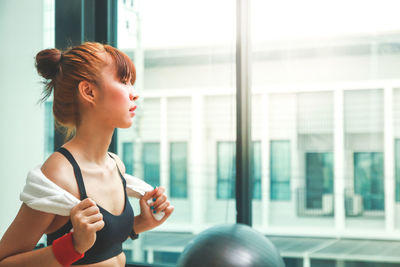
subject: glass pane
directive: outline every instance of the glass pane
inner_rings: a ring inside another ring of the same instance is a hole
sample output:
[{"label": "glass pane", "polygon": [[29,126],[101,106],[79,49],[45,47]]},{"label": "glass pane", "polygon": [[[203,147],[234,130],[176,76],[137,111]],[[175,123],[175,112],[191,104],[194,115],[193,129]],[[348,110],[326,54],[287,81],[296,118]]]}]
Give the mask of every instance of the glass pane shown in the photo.
[{"label": "glass pane", "polygon": [[270,163],[271,183],[270,191],[271,200],[290,200],[290,177],[291,173],[290,142],[288,141],[271,141],[271,153],[270,157],[271,161]]},{"label": "glass pane", "polygon": [[252,177],[253,193],[253,199],[257,200],[261,200],[261,167],[262,169],[261,162],[261,143],[260,141],[252,142],[253,146],[253,151],[252,164],[251,173]]},{"label": "glass pane", "polygon": [[[257,227],[266,233],[278,233],[286,238],[293,238],[306,235],[321,238],[332,234],[341,240],[349,238],[348,233],[359,241],[357,248],[365,242],[372,242],[376,236],[383,237],[380,232],[394,237],[400,228],[399,204],[400,200],[400,144],[400,82],[399,54],[400,38],[400,21],[395,19],[400,3],[394,0],[351,1],[285,0],[277,1],[251,0],[251,42],[252,138],[261,141],[262,167],[262,203],[253,214],[253,221],[261,223]],[[372,263],[366,253],[354,264],[341,258],[341,249],[347,249],[343,246],[331,251],[329,261],[337,266],[381,266],[391,258],[386,254],[392,249],[383,249],[378,262]],[[279,175],[281,171],[277,166],[275,140],[284,140],[291,144],[286,156],[290,159],[286,175]],[[310,266],[328,264],[300,256],[301,265]],[[291,254],[291,250],[282,245],[281,254]]]},{"label": "glass pane", "polygon": [[395,173],[396,185],[395,190],[396,202],[400,202],[400,140],[396,138],[395,143]]},{"label": "glass pane", "polygon": [[131,174],[133,174],[134,173],[133,168],[134,163],[133,158],[134,154],[133,153],[133,143],[129,142],[124,142],[123,145],[123,149],[122,153],[123,155],[122,159],[124,163],[126,171],[126,173]]},{"label": "glass pane", "polygon": [[[127,263],[138,262],[153,264],[174,264],[185,246],[194,235],[207,228],[216,224],[235,222],[236,216],[234,193],[234,145],[236,137],[236,108],[235,85],[236,5],[234,1],[223,0],[219,1],[147,0],[124,1],[118,0],[118,47],[133,59],[136,69],[137,77],[134,87],[139,93],[138,105],[132,127],[128,129],[118,129],[118,152],[123,153],[123,143],[133,143],[133,175],[153,185],[159,185],[164,187],[171,203],[175,207],[174,214],[161,226],[156,229],[142,233],[140,238],[134,241],[128,240],[123,244],[127,257]],[[222,158],[218,156],[219,142],[231,142],[232,147],[220,150],[226,157]],[[136,215],[140,213],[140,208],[136,199],[130,199]],[[261,180],[255,180],[256,185],[260,188]]]},{"label": "glass pane", "polygon": [[[55,41],[55,4],[54,0],[46,0],[42,2],[44,5],[43,12],[43,32],[44,30],[43,39],[43,48],[54,47]],[[44,104],[44,113],[45,111],[44,120],[44,126],[45,124],[44,134],[45,138],[44,143],[44,160],[48,158],[54,151],[54,119],[52,107],[53,100],[52,102],[53,93],[46,101]]]},{"label": "glass pane", "polygon": [[155,187],[160,185],[160,144],[158,143],[144,143],[143,146],[143,165],[145,181],[149,184]]},{"label": "glass pane", "polygon": [[351,220],[353,216],[377,218],[382,221],[384,220],[385,205],[384,182],[384,112],[384,93],[383,89],[364,89],[362,90],[348,90],[344,92],[344,113],[345,143],[348,153],[345,161],[350,180],[347,184],[345,200],[346,216]]},{"label": "glass pane", "polygon": [[44,132],[45,134],[45,151],[44,156],[46,160],[54,151],[54,120],[52,106],[52,101],[47,101],[44,103],[45,107],[45,114],[44,118],[45,128]]},{"label": "glass pane", "polygon": [[384,210],[384,200],[383,169],[383,153],[374,152],[368,153],[363,152],[354,153],[354,173],[355,193],[362,195],[363,199],[363,206],[365,210]]},{"label": "glass pane", "polygon": [[170,160],[171,158],[170,165],[170,179],[171,197],[178,198],[187,198],[187,164],[188,160],[187,155],[187,143],[170,143]]},{"label": "glass pane", "polygon": [[333,160],[332,153],[306,153],[306,207],[313,209],[322,209],[322,203],[324,195],[333,193]]},{"label": "glass pane", "polygon": [[218,142],[218,149],[217,147],[218,155],[218,160],[217,158],[218,163],[217,168],[218,172],[217,193],[217,199],[223,199],[234,198],[235,194],[236,160],[236,148],[234,142]]}]

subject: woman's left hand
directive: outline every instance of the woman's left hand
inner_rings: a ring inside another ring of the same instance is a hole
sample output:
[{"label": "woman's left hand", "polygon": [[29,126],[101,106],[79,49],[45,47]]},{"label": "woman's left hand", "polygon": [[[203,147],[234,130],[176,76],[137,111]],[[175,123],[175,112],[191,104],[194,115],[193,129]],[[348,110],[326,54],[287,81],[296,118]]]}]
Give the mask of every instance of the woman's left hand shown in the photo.
[{"label": "woman's left hand", "polygon": [[[138,233],[146,231],[154,228],[160,225],[165,222],[172,213],[175,207],[171,205],[167,198],[165,194],[165,188],[161,186],[162,187],[155,187],[152,191],[146,192],[144,196],[140,199],[140,203],[141,213],[139,216],[135,217],[135,232]],[[163,218],[159,221],[155,219],[153,215],[154,211],[157,213],[162,211],[166,213]],[[153,203],[151,205],[147,204],[148,199],[153,199]]]}]

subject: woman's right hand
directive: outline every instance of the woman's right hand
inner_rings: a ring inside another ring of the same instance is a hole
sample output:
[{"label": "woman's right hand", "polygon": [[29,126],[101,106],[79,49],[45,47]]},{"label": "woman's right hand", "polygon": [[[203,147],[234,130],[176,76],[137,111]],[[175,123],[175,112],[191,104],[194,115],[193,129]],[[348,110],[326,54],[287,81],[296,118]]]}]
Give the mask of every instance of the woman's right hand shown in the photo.
[{"label": "woman's right hand", "polygon": [[86,198],[74,207],[71,210],[70,217],[73,227],[73,241],[75,249],[78,253],[83,253],[90,249],[94,244],[96,240],[96,232],[102,229],[104,225],[103,217],[98,208],[95,202],[89,198]]}]

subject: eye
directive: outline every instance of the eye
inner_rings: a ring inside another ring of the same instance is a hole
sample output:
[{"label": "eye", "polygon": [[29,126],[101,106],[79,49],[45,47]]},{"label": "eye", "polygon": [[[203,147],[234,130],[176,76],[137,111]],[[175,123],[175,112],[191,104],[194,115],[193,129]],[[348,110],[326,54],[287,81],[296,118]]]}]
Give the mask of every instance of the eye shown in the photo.
[{"label": "eye", "polygon": [[120,82],[126,85],[131,85],[131,83],[129,79],[125,80],[123,80]]}]

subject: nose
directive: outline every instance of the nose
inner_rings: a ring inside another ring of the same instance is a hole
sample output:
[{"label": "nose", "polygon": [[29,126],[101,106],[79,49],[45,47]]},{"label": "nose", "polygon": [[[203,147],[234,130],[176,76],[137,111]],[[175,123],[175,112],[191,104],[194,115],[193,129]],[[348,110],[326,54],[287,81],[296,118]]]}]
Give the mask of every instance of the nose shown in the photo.
[{"label": "nose", "polygon": [[139,97],[139,96],[136,90],[132,89],[131,91],[130,89],[129,97],[131,101],[136,101]]}]

